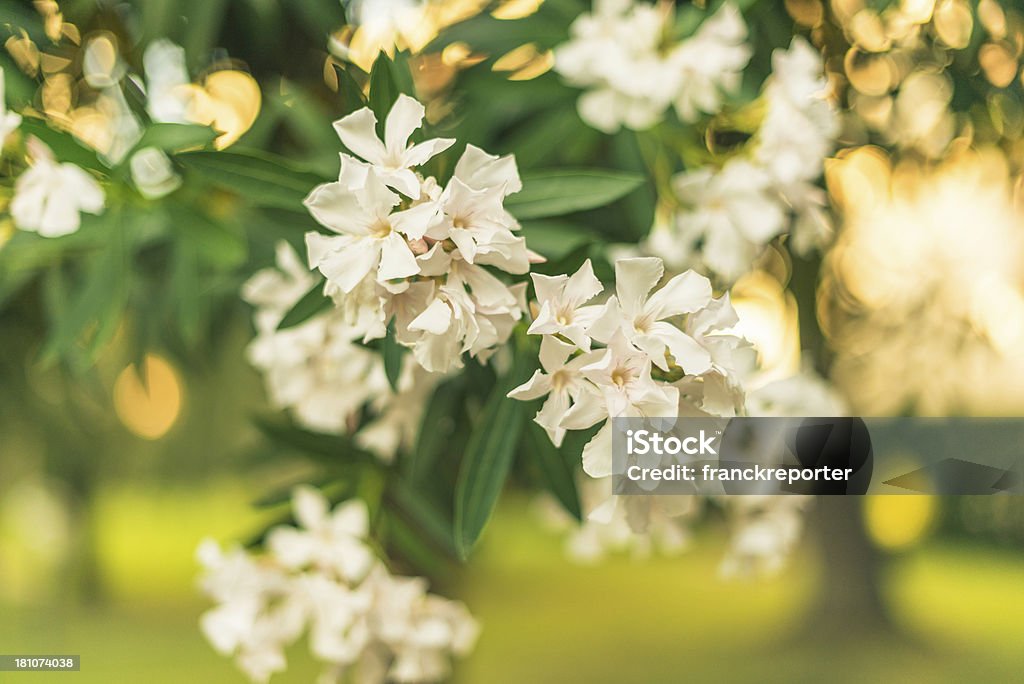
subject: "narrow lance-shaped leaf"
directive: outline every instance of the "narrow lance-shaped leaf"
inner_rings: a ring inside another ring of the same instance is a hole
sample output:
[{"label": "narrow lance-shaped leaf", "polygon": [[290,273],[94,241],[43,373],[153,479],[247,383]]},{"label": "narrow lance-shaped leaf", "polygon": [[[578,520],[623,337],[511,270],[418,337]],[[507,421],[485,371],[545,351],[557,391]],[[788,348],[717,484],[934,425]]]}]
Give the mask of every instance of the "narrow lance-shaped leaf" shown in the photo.
[{"label": "narrow lance-shaped leaf", "polygon": [[382,353],[385,373],[391,388],[394,392],[398,392],[398,384],[401,373],[403,358],[407,349],[398,343],[394,334],[393,321],[382,344]]},{"label": "narrow lance-shaped leaf", "polygon": [[566,511],[578,521],[582,520],[581,507],[573,471],[565,454],[552,444],[546,432],[531,419],[527,418],[525,445],[535,458],[546,485],[549,490],[558,500]]},{"label": "narrow lance-shaped leaf", "polygon": [[237,193],[251,206],[273,207],[303,212],[302,201],[314,187],[323,181],[317,175],[294,168],[286,159],[268,153],[219,151],[215,152],[193,152],[182,154],[177,157],[184,165],[214,183]]},{"label": "narrow lance-shaped leaf", "polygon": [[496,385],[471,436],[461,464],[455,495],[455,544],[460,557],[466,559],[480,536],[493,511],[508,475],[521,433],[523,410],[522,403],[507,397],[507,392],[523,380],[524,372],[529,370],[524,353],[518,352],[512,369],[505,382]]},{"label": "narrow lance-shaped leaf", "polygon": [[277,330],[282,330],[300,325],[318,314],[331,308],[332,300],[324,295],[322,282],[318,282],[309,290],[303,296],[281,320],[278,324]]},{"label": "narrow lance-shaped leaf", "polygon": [[552,170],[523,174],[523,190],[505,199],[505,207],[517,218],[521,220],[556,216],[605,206],[623,197],[642,185],[644,179],[641,175],[605,170]]},{"label": "narrow lance-shaped leaf", "polygon": [[400,93],[394,80],[390,60],[385,53],[381,52],[374,63],[370,73],[368,103],[378,122],[378,133],[383,139],[384,125],[387,115]]},{"label": "narrow lance-shaped leaf", "polygon": [[415,447],[410,457],[404,464],[405,475],[412,484],[426,481],[433,471],[438,458],[450,438],[455,425],[454,416],[457,405],[463,394],[463,383],[461,376],[441,383],[434,392],[423,413]]}]

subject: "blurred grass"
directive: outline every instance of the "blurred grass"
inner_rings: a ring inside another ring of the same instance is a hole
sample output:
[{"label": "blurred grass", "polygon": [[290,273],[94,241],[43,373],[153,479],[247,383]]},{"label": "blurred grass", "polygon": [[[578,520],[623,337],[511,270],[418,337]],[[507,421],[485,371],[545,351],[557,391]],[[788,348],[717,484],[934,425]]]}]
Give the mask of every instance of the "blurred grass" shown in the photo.
[{"label": "blurred grass", "polygon": [[[457,668],[459,682],[653,682],[700,681],[731,682],[1019,681],[1024,609],[1024,556],[990,548],[933,542],[897,558],[888,593],[907,640],[880,637],[869,642],[839,644],[825,651],[790,640],[822,579],[810,554],[799,554],[781,577],[757,582],[722,582],[716,576],[723,540],[717,535],[700,536],[691,552],[679,558],[613,559],[596,567],[579,567],[564,560],[559,540],[542,530],[522,500],[511,498],[498,513],[459,593],[484,625],[476,653]],[[0,603],[0,653],[81,653],[84,671],[77,674],[6,674],[0,681],[63,682],[244,682],[231,663],[212,652],[195,627],[205,603],[195,590],[194,547],[207,534],[227,539],[251,529],[257,523],[241,483],[212,483],[200,489],[115,489],[104,491],[97,517],[101,570],[110,592],[106,600],[90,607],[63,601],[58,587],[39,605]],[[291,651],[289,672],[273,681],[313,681],[317,669],[301,644]],[[0,563],[18,550],[0,545]]]}]

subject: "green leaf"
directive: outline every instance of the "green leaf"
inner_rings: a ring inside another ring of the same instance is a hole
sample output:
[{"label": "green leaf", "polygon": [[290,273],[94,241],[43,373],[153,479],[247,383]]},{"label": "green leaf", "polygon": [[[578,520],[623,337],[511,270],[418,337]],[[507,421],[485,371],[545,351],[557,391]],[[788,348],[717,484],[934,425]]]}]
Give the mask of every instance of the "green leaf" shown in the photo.
[{"label": "green leaf", "polygon": [[546,432],[531,419],[527,417],[526,437],[525,442],[529,450],[534,454],[547,488],[558,500],[566,511],[578,521],[582,520],[581,507],[573,471],[565,455],[552,444]]},{"label": "green leaf", "polygon": [[605,170],[594,169],[590,170],[555,170],[534,172],[523,176],[523,190],[505,199],[505,208],[520,220],[557,216],[604,206],[618,200],[642,185],[644,181],[641,175]]},{"label": "green leaf", "polygon": [[298,427],[290,422],[279,418],[255,418],[255,424],[266,437],[278,445],[290,448],[312,457],[325,464],[341,468],[352,463],[374,463],[374,457],[354,444],[349,438],[341,435],[320,433]]},{"label": "green leaf", "polygon": [[462,461],[456,486],[454,530],[456,548],[461,559],[466,560],[489,520],[507,478],[519,440],[522,426],[523,403],[506,397],[508,391],[519,384],[527,367],[521,351],[506,381],[495,386],[471,435]]},{"label": "green leaf", "polygon": [[218,134],[212,127],[188,124],[166,123],[156,123],[149,127],[135,146],[132,152],[151,147],[156,148],[172,154],[195,148],[203,148],[210,144],[217,138]]},{"label": "green leaf", "polygon": [[421,493],[400,479],[392,479],[387,492],[387,498],[394,503],[395,508],[403,512],[409,519],[413,520],[426,537],[447,554],[453,557],[457,556],[456,545],[452,535],[452,529],[451,522],[435,504]]},{"label": "green leaf", "polygon": [[442,383],[435,390],[423,413],[420,423],[416,445],[409,459],[403,464],[407,479],[414,484],[427,481],[434,470],[437,459],[450,439],[455,427],[454,415],[465,388],[460,375],[453,379]]},{"label": "green leaf", "polygon": [[[47,365],[60,358],[75,359],[74,352],[79,342],[88,342],[87,355],[93,358],[99,349],[114,333],[126,300],[129,272],[128,253],[120,212],[112,210],[105,215],[109,229],[107,243],[104,249],[92,259],[84,282],[68,306],[58,313],[60,317],[48,338],[41,355],[42,362]],[[85,357],[79,357],[77,361],[85,361]],[[88,340],[82,339],[92,332]]]},{"label": "green leaf", "polygon": [[324,282],[318,282],[308,290],[289,312],[284,316],[277,326],[277,330],[282,330],[300,325],[318,314],[331,308],[332,300],[323,294]]},{"label": "green leaf", "polygon": [[180,237],[194,248],[196,256],[202,261],[224,270],[230,270],[244,263],[248,253],[248,248],[244,235],[231,230],[230,226],[211,218],[202,212],[190,206],[174,202],[171,206],[171,214],[173,222],[173,228]]},{"label": "green leaf", "polygon": [[336,63],[333,65],[338,79],[338,92],[342,102],[341,114],[344,116],[366,106],[366,100],[363,94],[362,89],[353,77],[347,68]]},{"label": "green leaf", "polygon": [[383,342],[382,353],[385,372],[392,390],[397,393],[398,391],[398,382],[401,374],[403,358],[407,350],[404,346],[400,345],[395,338],[394,333],[393,321]]},{"label": "green leaf", "polygon": [[371,68],[368,98],[368,103],[378,122],[378,133],[383,138],[383,128],[387,115],[400,94],[394,79],[391,62],[385,53],[381,52]]},{"label": "green leaf", "polygon": [[284,157],[254,151],[218,152],[193,152],[181,154],[177,157],[185,166],[214,183],[239,194],[250,206],[283,208],[299,212],[304,212],[302,201],[315,186],[321,183],[322,179],[314,174],[294,168]]},{"label": "green leaf", "polygon": [[23,133],[33,135],[45,144],[52,150],[59,161],[72,163],[83,168],[100,172],[105,174],[109,172],[108,168],[99,158],[95,151],[80,142],[71,134],[51,128],[41,120],[25,117],[22,121],[20,129]]},{"label": "green leaf", "polygon": [[533,220],[523,222],[520,235],[524,237],[529,248],[539,253],[550,260],[558,260],[567,256],[582,245],[595,240],[595,235],[591,232],[578,225],[562,221]]}]

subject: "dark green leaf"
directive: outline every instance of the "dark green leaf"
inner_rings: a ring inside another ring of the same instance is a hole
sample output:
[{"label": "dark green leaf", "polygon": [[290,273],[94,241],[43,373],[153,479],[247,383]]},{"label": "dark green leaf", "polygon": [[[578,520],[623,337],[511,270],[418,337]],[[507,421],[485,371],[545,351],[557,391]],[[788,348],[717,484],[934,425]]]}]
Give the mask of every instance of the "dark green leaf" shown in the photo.
[{"label": "dark green leaf", "polygon": [[455,543],[460,558],[467,559],[491,515],[507,478],[521,433],[523,404],[506,396],[507,392],[520,383],[524,372],[528,367],[521,351],[506,381],[495,386],[472,433],[461,463],[455,494]]},{"label": "dark green leaf", "polygon": [[334,69],[336,73],[338,81],[338,91],[342,104],[341,111],[342,115],[346,115],[366,106],[366,100],[363,94],[362,89],[353,77],[347,68],[338,64],[334,64]]},{"label": "dark green leaf", "polygon": [[454,417],[458,403],[463,395],[464,387],[460,377],[441,383],[434,392],[423,413],[414,450],[405,464],[406,477],[414,484],[426,481],[433,472],[438,458],[450,438],[455,426]]},{"label": "dark green leaf", "polygon": [[282,319],[276,329],[282,330],[302,324],[316,315],[331,308],[332,300],[323,294],[324,284],[319,282],[308,291]]},{"label": "dark green leaf", "polygon": [[599,207],[612,203],[641,186],[644,181],[642,176],[614,171],[594,169],[590,170],[558,170],[542,171],[524,175],[522,190],[506,199],[505,207],[520,220],[556,216]]},{"label": "dark green leaf", "polygon": [[303,212],[302,201],[315,186],[322,182],[321,178],[311,173],[294,168],[286,159],[270,154],[251,151],[243,152],[192,152],[179,155],[178,159],[186,166],[214,183],[237,193],[251,206],[283,208]]},{"label": "dark green leaf", "polygon": [[401,374],[403,358],[407,349],[398,343],[394,336],[393,322],[383,342],[382,354],[385,372],[392,390],[398,392],[398,382]]},{"label": "dark green leaf", "polygon": [[383,127],[388,113],[400,94],[393,76],[391,61],[384,52],[381,52],[372,66],[369,85],[368,103],[378,122],[378,134],[383,137]]},{"label": "dark green leaf", "polygon": [[552,444],[546,432],[531,419],[527,417],[526,437],[525,441],[529,451],[533,453],[548,489],[558,500],[566,511],[578,521],[582,520],[581,508],[573,471],[565,455]]},{"label": "dark green leaf", "polygon": [[523,221],[520,235],[524,237],[529,248],[552,260],[562,259],[579,247],[595,239],[594,234],[580,226],[567,222],[543,220]]},{"label": "dark green leaf", "polygon": [[353,462],[364,463],[374,462],[375,458],[370,454],[357,446],[348,437],[310,431],[278,418],[257,418],[255,422],[260,431],[269,439],[279,445],[290,448],[312,457],[325,464],[335,466],[344,466]]},{"label": "dark green leaf", "polygon": [[393,479],[387,492],[387,498],[395,504],[395,508],[401,511],[410,519],[414,521],[428,539],[450,556],[456,557],[456,545],[452,535],[452,529],[451,522],[435,504],[414,488],[399,479]]}]

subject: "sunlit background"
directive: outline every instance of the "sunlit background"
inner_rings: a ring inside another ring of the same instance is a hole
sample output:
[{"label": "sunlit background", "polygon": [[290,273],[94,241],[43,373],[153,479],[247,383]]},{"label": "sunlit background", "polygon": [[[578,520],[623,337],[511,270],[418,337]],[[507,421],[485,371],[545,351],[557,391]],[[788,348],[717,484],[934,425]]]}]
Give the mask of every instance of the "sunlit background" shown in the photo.
[{"label": "sunlit background", "polygon": [[[1024,218],[1021,205],[1024,165],[1024,15],[1010,0],[785,0],[785,9],[825,52],[835,99],[844,108],[843,150],[827,162],[826,186],[840,220],[836,243],[823,258],[821,276],[774,248],[732,289],[741,329],[758,351],[762,385],[811,366],[826,370],[853,414],[863,415],[1022,415],[1024,395]],[[225,313],[204,359],[167,351],[133,359],[125,328],[93,372],[82,376],[32,362],[40,350],[27,344],[39,316],[25,302],[0,320],[0,653],[82,653],[81,681],[241,681],[241,676],[203,642],[195,622],[205,604],[195,590],[194,548],[203,536],[243,540],[268,519],[253,503],[253,493],[304,477],[306,463],[269,459],[250,418],[267,410],[258,376],[243,360],[250,325],[241,306]],[[514,493],[503,502],[479,557],[445,590],[470,604],[485,630],[477,652],[456,670],[459,681],[817,681],[1009,681],[1019,679],[1024,613],[1024,504],[1016,498],[873,497],[853,509],[881,568],[877,580],[888,627],[855,651],[825,652],[805,635],[825,594],[834,589],[835,564],[822,554],[820,515],[812,506],[810,532],[786,570],[777,577],[743,583],[718,579],[724,522],[713,519],[681,557],[634,558],[626,554],[586,568],[567,562],[561,537],[549,531],[535,501]],[[345,20],[339,6],[314,11],[260,45],[287,2],[192,2],[209,25],[176,24],[176,2],[137,2],[143,35],[174,25],[189,58],[177,65],[168,57],[163,101],[186,121],[215,125],[219,148],[278,136],[326,169],[337,160],[316,138],[310,89],[339,90],[334,64],[349,60],[367,70],[379,51],[412,50],[417,88],[435,119],[459,106],[452,89],[460,73],[486,60],[490,71],[513,82],[540,78],[553,67],[551,50],[525,37],[492,56],[459,39],[431,50],[437,32],[481,11],[508,22],[538,11],[539,0],[432,2],[355,0]],[[126,51],[119,7],[106,2],[76,25],[55,2],[0,2],[0,25],[31,13],[44,26],[49,48],[17,29],[6,39],[3,63],[27,77],[20,86],[36,111],[112,160],[132,147],[132,106],[115,87]],[[268,66],[297,46],[310,88],[295,71],[273,74]],[[297,651],[284,681],[311,681],[316,667]],[[331,21],[327,43],[309,38]]]}]

